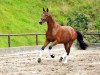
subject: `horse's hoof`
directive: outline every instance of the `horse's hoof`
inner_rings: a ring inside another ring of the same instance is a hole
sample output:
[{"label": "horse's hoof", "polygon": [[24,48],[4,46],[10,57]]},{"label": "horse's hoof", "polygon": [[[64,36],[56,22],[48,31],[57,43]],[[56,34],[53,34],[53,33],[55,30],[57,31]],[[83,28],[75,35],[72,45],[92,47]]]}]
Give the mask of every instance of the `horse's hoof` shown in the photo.
[{"label": "horse's hoof", "polygon": [[63,58],[64,57],[60,57],[59,62],[62,62]]},{"label": "horse's hoof", "polygon": [[40,63],[41,62],[41,58],[38,58],[38,63]]},{"label": "horse's hoof", "polygon": [[51,58],[55,58],[55,55],[53,54],[49,56],[53,57]]}]

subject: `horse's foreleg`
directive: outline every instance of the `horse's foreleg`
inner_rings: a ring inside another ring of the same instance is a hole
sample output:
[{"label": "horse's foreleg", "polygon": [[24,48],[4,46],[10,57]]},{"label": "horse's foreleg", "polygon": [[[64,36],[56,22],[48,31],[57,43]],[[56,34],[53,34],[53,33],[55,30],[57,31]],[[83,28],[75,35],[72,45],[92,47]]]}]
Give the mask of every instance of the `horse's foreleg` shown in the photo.
[{"label": "horse's foreleg", "polygon": [[50,41],[46,39],[45,43],[44,44],[41,49],[44,50],[46,46],[50,43]]},{"label": "horse's foreleg", "polygon": [[43,45],[40,51],[39,50],[39,54],[38,63],[42,62],[41,61],[41,59],[43,51],[45,48],[50,42],[47,40],[46,39],[44,46]]},{"label": "horse's foreleg", "polygon": [[52,54],[52,50],[51,52],[52,47],[56,45],[57,44],[58,44],[57,40],[53,42],[49,47],[49,53],[52,58],[56,57],[54,56],[56,55]]}]

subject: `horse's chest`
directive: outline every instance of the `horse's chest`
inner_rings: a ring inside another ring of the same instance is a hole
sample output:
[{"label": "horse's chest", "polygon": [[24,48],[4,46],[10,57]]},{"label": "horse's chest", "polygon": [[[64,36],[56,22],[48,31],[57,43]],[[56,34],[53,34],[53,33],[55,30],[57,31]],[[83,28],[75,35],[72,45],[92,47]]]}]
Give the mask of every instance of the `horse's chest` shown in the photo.
[{"label": "horse's chest", "polygon": [[52,33],[47,33],[46,36],[47,39],[52,42],[55,40],[55,35],[51,34]]}]

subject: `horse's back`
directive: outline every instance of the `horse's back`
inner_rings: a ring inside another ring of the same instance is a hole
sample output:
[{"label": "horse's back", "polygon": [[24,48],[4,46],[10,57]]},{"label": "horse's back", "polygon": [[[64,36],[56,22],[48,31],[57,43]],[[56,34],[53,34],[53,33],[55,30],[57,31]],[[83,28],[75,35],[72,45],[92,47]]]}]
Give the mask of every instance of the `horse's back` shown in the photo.
[{"label": "horse's back", "polygon": [[67,29],[76,30],[70,26],[61,26],[65,31]]},{"label": "horse's back", "polygon": [[71,40],[75,40],[77,38],[77,34],[75,29],[70,26],[61,26],[63,36],[64,36],[71,39]]}]

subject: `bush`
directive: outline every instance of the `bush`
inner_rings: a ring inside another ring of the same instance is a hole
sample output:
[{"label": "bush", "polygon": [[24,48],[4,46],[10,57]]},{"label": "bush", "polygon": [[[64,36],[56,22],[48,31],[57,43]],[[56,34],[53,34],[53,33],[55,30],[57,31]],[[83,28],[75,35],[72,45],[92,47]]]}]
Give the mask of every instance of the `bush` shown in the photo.
[{"label": "bush", "polygon": [[79,31],[86,32],[88,29],[89,21],[87,17],[83,14],[81,14],[77,15],[73,20],[73,18],[69,18],[67,19],[68,21],[67,25],[69,25],[73,27],[74,28]]}]

